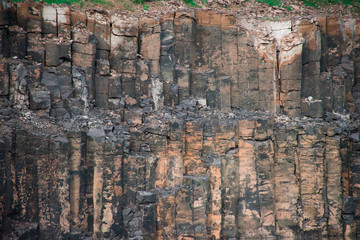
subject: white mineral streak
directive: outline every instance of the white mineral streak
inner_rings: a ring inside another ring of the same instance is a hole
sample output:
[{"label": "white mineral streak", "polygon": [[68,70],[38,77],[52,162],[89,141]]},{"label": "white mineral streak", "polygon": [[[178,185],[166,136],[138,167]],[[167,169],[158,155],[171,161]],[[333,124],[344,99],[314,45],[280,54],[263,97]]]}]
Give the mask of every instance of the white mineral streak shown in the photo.
[{"label": "white mineral streak", "polygon": [[56,8],[50,5],[44,5],[43,8],[43,20],[47,22],[51,22],[54,25],[56,25],[57,19],[57,13]]},{"label": "white mineral streak", "polygon": [[276,49],[279,49],[281,43],[281,39],[285,36],[291,33],[292,29],[290,20],[277,22],[275,21],[266,21],[262,22],[241,20],[239,24],[243,28],[247,30],[252,40],[254,44],[254,47],[260,56],[263,56],[269,62],[276,62]]},{"label": "white mineral streak", "polygon": [[293,32],[282,37],[281,42],[280,50],[278,58],[279,64],[279,68],[284,65],[291,63],[293,60],[302,55],[302,49],[303,39],[299,33]]},{"label": "white mineral streak", "polygon": [[151,93],[153,98],[154,108],[156,110],[160,109],[163,104],[162,91],[163,93],[163,83],[160,79],[159,77],[155,76],[156,77],[151,77],[151,82],[152,86],[151,89]]},{"label": "white mineral streak", "polygon": [[[58,24],[65,24],[69,25],[70,23],[70,8],[66,6],[61,6],[63,7],[58,7],[56,8],[57,12],[57,20]],[[56,15],[55,16],[56,18]]]}]

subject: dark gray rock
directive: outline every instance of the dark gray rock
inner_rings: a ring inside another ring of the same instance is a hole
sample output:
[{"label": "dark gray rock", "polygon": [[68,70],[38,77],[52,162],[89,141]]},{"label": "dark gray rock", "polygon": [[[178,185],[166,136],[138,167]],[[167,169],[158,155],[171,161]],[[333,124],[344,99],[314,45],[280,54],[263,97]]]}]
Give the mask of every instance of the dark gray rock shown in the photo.
[{"label": "dark gray rock", "polygon": [[354,214],[356,210],[356,201],[355,197],[351,196],[343,196],[343,213],[346,214]]},{"label": "dark gray rock", "polygon": [[30,109],[35,110],[46,109],[50,108],[51,104],[51,102],[50,91],[45,88],[45,86],[41,86],[43,87],[30,87],[29,91],[30,99]]},{"label": "dark gray rock", "polygon": [[142,204],[155,203],[156,201],[156,194],[151,192],[142,191],[138,191],[136,194],[136,201],[138,204]]}]

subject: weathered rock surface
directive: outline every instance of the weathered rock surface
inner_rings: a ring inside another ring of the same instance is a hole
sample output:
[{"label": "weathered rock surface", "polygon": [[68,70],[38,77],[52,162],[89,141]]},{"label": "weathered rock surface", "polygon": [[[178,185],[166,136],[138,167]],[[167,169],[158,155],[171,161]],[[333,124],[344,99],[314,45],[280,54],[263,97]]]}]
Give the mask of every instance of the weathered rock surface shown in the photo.
[{"label": "weathered rock surface", "polygon": [[210,10],[186,10],[158,17],[138,17],[94,11],[80,12],[66,6],[44,5],[36,2],[12,3],[3,0],[0,10],[0,226],[2,239],[79,239],[88,237],[95,239],[232,239],[287,238],[325,236],[355,236],[359,232],[360,158],[359,117],[360,109],[359,20],[328,17],[275,22],[250,19],[237,19],[232,15]]}]

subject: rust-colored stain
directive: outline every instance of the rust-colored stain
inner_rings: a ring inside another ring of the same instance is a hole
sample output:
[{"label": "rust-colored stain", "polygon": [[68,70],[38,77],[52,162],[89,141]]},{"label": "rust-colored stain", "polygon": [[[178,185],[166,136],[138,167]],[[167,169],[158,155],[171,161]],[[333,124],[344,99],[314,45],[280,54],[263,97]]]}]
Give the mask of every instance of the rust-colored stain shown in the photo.
[{"label": "rust-colored stain", "polygon": [[327,17],[327,21],[326,23],[327,29],[326,33],[329,35],[334,36],[342,36],[342,32],[341,34],[339,19],[335,16],[330,16],[332,17]]}]

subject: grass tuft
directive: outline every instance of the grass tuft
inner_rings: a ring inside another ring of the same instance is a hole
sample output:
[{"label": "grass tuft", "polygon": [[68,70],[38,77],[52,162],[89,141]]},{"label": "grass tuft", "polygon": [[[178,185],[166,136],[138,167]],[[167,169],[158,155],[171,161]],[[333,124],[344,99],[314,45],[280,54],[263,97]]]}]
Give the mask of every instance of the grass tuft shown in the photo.
[{"label": "grass tuft", "polygon": [[198,5],[192,0],[183,0],[185,4],[186,4],[191,7],[198,7]]},{"label": "grass tuft", "polygon": [[256,0],[261,3],[265,3],[271,6],[275,6],[280,7],[282,2],[280,1],[282,0]]},{"label": "grass tuft", "polygon": [[303,0],[304,4],[307,6],[315,7],[318,8],[318,7],[330,4],[343,4],[346,6],[355,6],[355,7],[360,5],[360,0]]},{"label": "grass tuft", "polygon": [[142,4],[143,9],[145,10],[149,10],[149,6],[145,4]]}]

